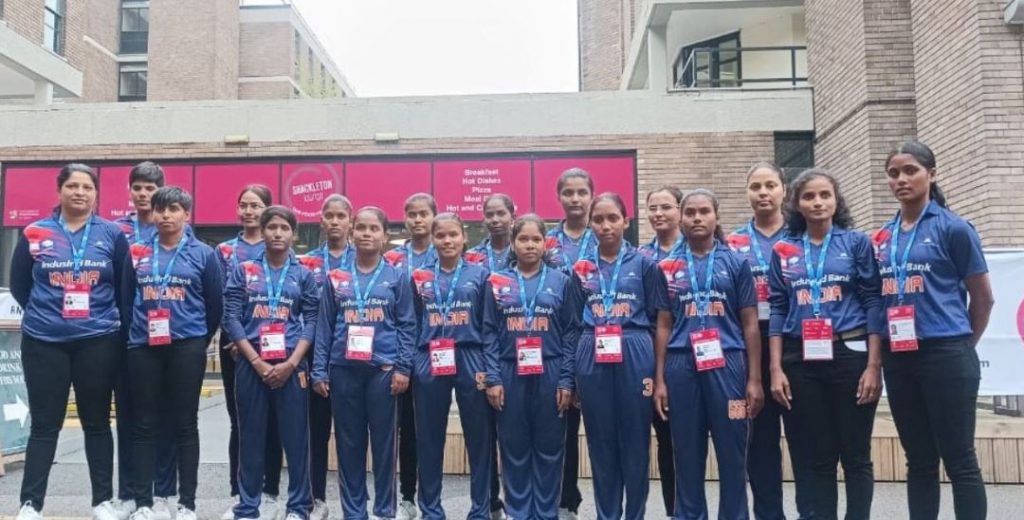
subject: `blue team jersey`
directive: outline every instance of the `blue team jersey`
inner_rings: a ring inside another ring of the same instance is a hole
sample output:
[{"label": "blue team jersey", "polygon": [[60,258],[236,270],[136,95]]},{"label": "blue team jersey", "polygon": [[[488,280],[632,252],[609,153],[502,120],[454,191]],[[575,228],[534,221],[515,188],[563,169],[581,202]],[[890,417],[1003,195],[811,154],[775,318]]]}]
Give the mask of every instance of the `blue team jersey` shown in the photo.
[{"label": "blue team jersey", "polygon": [[370,291],[364,308],[360,310],[355,291],[354,277],[358,277],[360,290],[365,293],[374,273],[364,273],[355,268],[350,271],[335,271],[329,278],[330,284],[326,285],[320,301],[314,348],[313,381],[327,381],[329,366],[356,365],[366,362],[346,359],[349,324],[374,327],[373,353],[371,363],[377,366],[393,366],[397,372],[408,375],[411,368],[411,356],[415,347],[417,328],[412,291],[412,284],[403,267],[394,267],[386,262]]},{"label": "blue team jersey", "polygon": [[492,308],[493,304],[487,269],[482,266],[463,262],[447,314],[442,316],[444,308],[448,303],[449,292],[455,272],[435,271],[436,264],[413,270],[413,281],[416,289],[415,304],[419,327],[418,348],[425,351],[432,339],[451,338],[458,344],[488,345],[494,341],[495,327]]},{"label": "blue team jersey", "polygon": [[216,254],[212,248],[186,232],[180,251],[176,248],[155,247],[158,273],[154,271],[154,238],[148,243],[136,243],[131,246],[131,255],[134,271],[125,288],[133,295],[132,322],[129,331],[129,349],[149,344],[148,311],[160,308],[169,309],[171,340],[178,340],[210,336],[218,323],[222,312],[223,274]]},{"label": "blue team jersey", "polygon": [[683,238],[681,234],[680,235],[676,242],[668,251],[660,246],[656,237],[649,243],[638,247],[637,251],[644,256],[648,257],[658,262],[681,251],[681,247],[683,247]]},{"label": "blue team jersey", "polygon": [[503,271],[509,267],[511,245],[502,250],[492,250],[489,237],[476,246],[468,250],[464,256],[466,261],[474,264],[481,265],[491,272]]},{"label": "blue team jersey", "polygon": [[[497,339],[489,345],[487,384],[491,386],[501,384],[500,371],[497,361],[515,362],[517,358],[516,339],[525,337],[536,336],[541,338],[542,355],[545,360],[559,358],[564,361],[558,379],[558,387],[573,390],[575,386],[574,369],[575,353],[581,328],[580,321],[582,310],[579,298],[580,292],[571,276],[553,268],[548,268],[545,276],[539,272],[525,279],[525,302],[520,288],[518,275],[515,268],[491,274],[490,281],[494,303],[491,310],[497,325]],[[527,327],[526,304],[534,301],[532,323]],[[542,287],[540,278],[545,278]]]},{"label": "blue team jersey", "polygon": [[224,327],[232,343],[246,338],[258,352],[258,339],[261,326],[276,323],[285,323],[285,346],[289,356],[300,340],[314,341],[319,303],[320,287],[312,273],[298,261],[294,255],[289,255],[287,270],[276,312],[271,306],[268,282],[276,294],[284,268],[276,269],[270,266],[270,281],[264,270],[263,255],[256,259],[242,263],[230,274],[225,290],[225,303]]},{"label": "blue team jersey", "polygon": [[[869,334],[882,333],[882,323],[880,319],[881,297],[881,283],[870,240],[864,233],[834,227],[824,266],[821,296],[821,318],[831,319],[833,330],[838,333],[866,327]],[[775,336],[801,337],[803,319],[814,318],[811,285],[806,266],[802,235],[788,234],[775,244],[770,262],[769,280],[771,312],[769,334]],[[812,264],[817,270],[821,246],[812,244],[809,253]]]},{"label": "blue team jersey", "polygon": [[329,273],[336,270],[351,270],[355,260],[355,248],[349,243],[339,257],[329,253],[326,243],[320,247],[298,257],[298,261],[304,266],[311,271],[317,284],[321,286],[327,281]]},{"label": "blue team jersey", "polygon": [[578,239],[573,239],[564,232],[564,222],[559,222],[558,226],[546,233],[546,246],[545,261],[548,265],[562,270],[568,273],[579,258],[585,253],[593,256],[593,252],[597,246],[597,240],[589,227]]},{"label": "blue team jersey", "polygon": [[157,233],[156,225],[152,223],[139,222],[138,217],[136,213],[130,213],[113,221],[120,227],[130,245],[138,243],[149,244]]},{"label": "blue team jersey", "polygon": [[[903,265],[904,255],[910,247],[906,265],[907,276],[904,285],[904,305],[914,305],[917,337],[923,339],[963,336],[973,334],[967,309],[967,291],[964,283],[965,279],[988,271],[978,234],[969,223],[949,210],[931,202],[920,218],[912,245],[910,231],[899,231],[896,247],[896,265]],[[898,214],[873,235],[882,281],[882,320],[887,308],[898,305],[897,283],[892,261],[892,237],[900,219]]]},{"label": "blue team jersey", "polygon": [[[118,225],[97,216],[90,217],[90,223],[68,235],[59,221],[59,214],[34,222],[23,230],[11,264],[11,292],[23,308],[22,331],[36,339],[49,342],[66,342],[118,332],[122,325],[119,284],[128,260],[128,245]],[[88,318],[63,318],[64,290],[66,284],[88,284],[90,289]],[[73,250],[83,251],[80,269],[75,273]],[[82,244],[87,228],[89,232],[84,250]]]},{"label": "blue team jersey", "polygon": [[219,253],[223,273],[225,277],[229,276],[242,262],[255,259],[261,256],[265,249],[265,245],[262,239],[255,243],[246,242],[243,238],[243,233],[240,232],[236,238],[218,244],[216,248]]},{"label": "blue team jersey", "polygon": [[[593,248],[573,265],[573,271],[579,280],[583,307],[582,320],[586,328],[591,329],[596,325],[618,325],[625,329],[640,329],[651,332],[656,324],[657,311],[671,311],[671,305],[668,299],[666,281],[653,260],[640,254],[625,242],[622,246],[622,261],[617,284],[613,284],[616,261],[597,260],[597,249]],[[605,304],[602,294],[598,269],[603,276],[607,289],[614,294],[611,303],[610,315],[606,316]]]},{"label": "blue team jersey", "polygon": [[390,250],[384,253],[384,259],[390,264],[395,267],[400,268],[406,273],[407,278],[411,278],[412,272],[415,269],[420,268],[426,265],[430,265],[437,261],[437,255],[435,249],[432,244],[423,252],[417,253],[412,246],[409,240],[405,244]]},{"label": "blue team jersey", "polygon": [[[689,265],[683,252],[676,253],[658,264],[668,283],[668,292],[671,300],[674,322],[668,348],[692,348],[690,334],[704,329],[718,328],[722,348],[742,350],[746,348],[741,317],[741,309],[757,306],[753,275],[747,260],[724,245],[716,242],[711,291],[709,297],[706,288],[708,262],[711,254],[693,257],[694,265]],[[698,311],[701,306],[706,307],[706,318],[702,322]],[[691,278],[695,273],[698,285],[695,291]]]}]

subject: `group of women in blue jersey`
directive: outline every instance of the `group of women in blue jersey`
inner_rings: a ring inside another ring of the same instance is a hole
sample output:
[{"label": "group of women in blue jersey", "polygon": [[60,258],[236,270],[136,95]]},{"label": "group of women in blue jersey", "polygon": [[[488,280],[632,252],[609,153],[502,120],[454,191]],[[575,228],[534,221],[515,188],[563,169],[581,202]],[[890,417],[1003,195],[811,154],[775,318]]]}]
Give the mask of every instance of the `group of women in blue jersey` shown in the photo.
[{"label": "group of women in blue jersey", "polygon": [[[581,418],[593,482],[596,519],[643,519],[647,513],[651,431],[654,426],[666,514],[673,519],[708,519],[705,484],[710,435],[717,461],[719,519],[749,519],[748,482],[754,519],[783,519],[781,437],[785,430],[800,518],[839,519],[837,467],[844,469],[846,519],[869,519],[873,485],[871,434],[883,382],[907,460],[909,518],[935,519],[939,511],[939,461],[952,481],[956,518],[985,518],[986,495],[973,445],[980,368],[975,346],[985,329],[994,302],[979,238],[971,225],[948,209],[937,183],[936,157],[925,144],[908,140],[887,157],[885,174],[900,211],[871,237],[857,230],[836,178],[819,169],[806,170],[791,181],[772,163],[756,163],[745,176],[752,216],[729,235],[722,233],[719,201],[709,189],[658,188],[645,194],[652,240],[637,248],[624,239],[631,224],[625,202],[615,193],[596,194],[593,179],[583,169],[569,169],[558,178],[557,193],[566,217],[551,230],[536,214],[517,216],[513,199],[497,193],[483,204],[486,240],[472,248],[461,217],[438,211],[431,195],[415,193],[404,206],[410,241],[390,249],[388,216],[376,206],[356,210],[342,194],[323,201],[320,246],[301,256],[293,252],[299,222],[260,185],[247,186],[236,200],[242,232],[213,248],[202,243],[189,225],[193,199],[181,188],[165,186],[159,166],[143,162],[129,177],[136,212],[113,224],[95,215],[97,175],[85,164],[66,165],[56,179],[61,202],[52,215],[25,228],[12,259],[12,292],[24,309],[22,356],[32,418],[18,520],[39,520],[69,389],[73,385],[86,441],[95,519],[169,520],[167,497],[177,494],[177,520],[194,520],[199,450],[197,415],[208,346],[216,332],[230,418],[231,495],[238,497],[223,519],[277,518],[282,454],[288,459],[287,520],[326,520],[327,451],[333,425],[343,519],[444,518],[443,468],[452,395],[457,403],[470,474],[469,519],[575,519],[582,498],[576,482]],[[109,421],[111,393],[117,397],[121,489],[115,499],[112,482],[113,445]],[[372,506],[367,483],[367,451],[372,455]]]}]

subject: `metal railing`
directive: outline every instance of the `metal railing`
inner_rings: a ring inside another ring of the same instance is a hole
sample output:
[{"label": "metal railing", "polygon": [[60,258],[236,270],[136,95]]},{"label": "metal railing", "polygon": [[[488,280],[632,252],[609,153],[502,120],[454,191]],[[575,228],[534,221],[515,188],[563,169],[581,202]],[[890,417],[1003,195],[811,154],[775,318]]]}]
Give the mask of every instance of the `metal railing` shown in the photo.
[{"label": "metal railing", "polygon": [[[673,67],[673,85],[675,89],[741,88],[739,87],[768,88],[783,86],[797,87],[807,85],[806,68],[806,46],[774,46],[770,47],[719,47],[684,49],[677,58]],[[767,75],[743,75],[744,64],[749,69],[769,69],[773,71]],[[787,65],[777,66],[788,56]],[[776,75],[776,71],[781,72],[787,68],[789,73]]]}]

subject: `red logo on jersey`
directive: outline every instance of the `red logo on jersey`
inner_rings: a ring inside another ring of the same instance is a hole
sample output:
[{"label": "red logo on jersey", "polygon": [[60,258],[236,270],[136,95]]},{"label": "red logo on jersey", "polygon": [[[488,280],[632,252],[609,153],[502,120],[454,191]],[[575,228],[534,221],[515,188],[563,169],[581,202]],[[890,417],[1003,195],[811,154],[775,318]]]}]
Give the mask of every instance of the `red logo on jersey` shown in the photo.
[{"label": "red logo on jersey", "polygon": [[405,253],[398,249],[393,249],[386,252],[383,256],[386,261],[393,266],[400,267],[405,261],[406,257]]},{"label": "red logo on jersey", "polygon": [[315,255],[303,255],[298,257],[300,264],[304,266],[311,271],[316,272],[320,271],[323,266],[323,258]]},{"label": "red logo on jersey", "polygon": [[504,301],[510,301],[511,295],[511,291],[514,280],[507,276],[496,274],[491,274],[489,278],[492,287],[492,291],[496,302],[500,303]]},{"label": "red logo on jersey", "polygon": [[487,262],[487,256],[485,253],[478,251],[467,251],[464,256],[465,261],[470,263],[479,265],[483,264]]},{"label": "red logo on jersey", "polygon": [[729,246],[733,251],[746,253],[751,248],[751,240],[749,236],[745,234],[733,233],[727,237],[727,242]]},{"label": "red logo on jersey", "polygon": [[234,247],[229,243],[221,243],[218,247],[221,254],[224,260],[229,260],[232,256],[234,252]]},{"label": "red logo on jersey", "polygon": [[876,231],[872,236],[872,241],[876,255],[876,257],[880,262],[883,258],[883,251],[887,247],[891,247],[890,241],[892,237],[891,231],[888,228],[884,227]]},{"label": "red logo on jersey", "polygon": [[130,250],[133,267],[137,269],[141,263],[153,253],[151,247],[142,243],[135,243],[130,246]]}]

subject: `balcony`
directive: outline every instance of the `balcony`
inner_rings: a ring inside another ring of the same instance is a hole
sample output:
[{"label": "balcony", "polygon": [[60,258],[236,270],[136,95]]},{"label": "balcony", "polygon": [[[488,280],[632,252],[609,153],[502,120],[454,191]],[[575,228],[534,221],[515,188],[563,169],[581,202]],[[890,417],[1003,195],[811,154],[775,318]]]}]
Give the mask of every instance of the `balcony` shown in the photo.
[{"label": "balcony", "polygon": [[673,78],[671,90],[726,88],[793,88],[807,86],[807,52],[805,46],[774,46],[769,47],[689,47],[681,50],[673,66]]},{"label": "balcony", "polygon": [[80,97],[82,90],[82,72],[73,67],[62,57],[45,48],[37,42],[31,41],[7,26],[4,22],[0,20],[0,104],[14,104],[27,103],[46,104],[52,102],[54,98],[69,98]]},{"label": "balcony", "polygon": [[799,89],[807,87],[806,33],[803,0],[643,0],[630,45],[620,85],[621,90],[649,90],[667,92],[685,90],[732,89],[750,90]]}]

